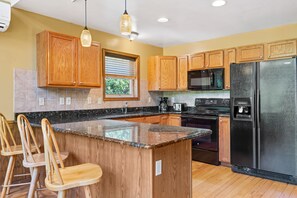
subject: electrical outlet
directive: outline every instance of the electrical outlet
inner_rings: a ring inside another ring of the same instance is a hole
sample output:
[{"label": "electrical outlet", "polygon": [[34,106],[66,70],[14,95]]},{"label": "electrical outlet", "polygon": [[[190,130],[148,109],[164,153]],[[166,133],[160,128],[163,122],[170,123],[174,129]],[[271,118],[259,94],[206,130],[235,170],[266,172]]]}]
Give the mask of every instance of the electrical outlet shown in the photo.
[{"label": "electrical outlet", "polygon": [[90,104],[92,103],[92,98],[90,97],[87,98],[87,103]]},{"label": "electrical outlet", "polygon": [[45,102],[45,99],[42,97],[40,97],[39,100],[39,106],[44,106]]},{"label": "electrical outlet", "polygon": [[148,97],[148,103],[151,103],[151,97]]},{"label": "electrical outlet", "polygon": [[157,160],[159,161],[156,161],[155,171],[155,175],[158,176],[162,174],[162,160]]},{"label": "electrical outlet", "polygon": [[98,97],[98,104],[101,105],[102,103],[102,97]]},{"label": "electrical outlet", "polygon": [[71,105],[71,97],[66,97],[66,105]]},{"label": "electrical outlet", "polygon": [[88,133],[91,133],[92,129],[92,127],[88,126],[87,129]]},{"label": "electrical outlet", "polygon": [[65,104],[65,100],[64,97],[60,97],[59,99],[59,103],[60,105],[64,105]]}]

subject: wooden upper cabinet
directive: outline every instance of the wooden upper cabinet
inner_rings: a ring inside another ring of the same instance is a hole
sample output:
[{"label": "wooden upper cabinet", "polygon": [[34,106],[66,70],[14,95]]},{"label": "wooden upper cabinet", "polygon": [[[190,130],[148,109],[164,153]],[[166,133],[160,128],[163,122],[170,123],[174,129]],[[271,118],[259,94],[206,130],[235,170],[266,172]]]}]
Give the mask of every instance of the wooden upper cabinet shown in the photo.
[{"label": "wooden upper cabinet", "polygon": [[177,60],[177,85],[178,90],[187,90],[187,80],[188,64],[188,56],[179,56]]},{"label": "wooden upper cabinet", "polygon": [[76,76],[77,54],[77,42],[75,37],[45,31],[37,35],[37,62],[38,78],[38,82],[39,86],[43,87],[52,85],[53,86],[76,86]]},{"label": "wooden upper cabinet", "polygon": [[99,43],[95,43],[89,48],[83,48],[80,43],[79,39],[75,37],[47,31],[37,34],[37,65],[38,87],[72,87],[76,88],[83,87],[100,87],[101,77],[101,48]]},{"label": "wooden upper cabinet", "polygon": [[235,50],[237,50],[237,57],[236,55],[237,61],[238,63],[243,62],[247,62],[263,60],[264,58],[264,44],[258,44],[260,45],[255,45],[239,47]]},{"label": "wooden upper cabinet", "polygon": [[236,63],[236,49],[234,48],[230,48],[232,49],[228,49],[224,50],[224,70],[225,68],[224,73],[224,83],[225,89],[230,89],[230,64],[235,63]]},{"label": "wooden upper cabinet", "polygon": [[164,57],[160,57],[160,89],[163,90],[176,90],[177,88],[177,70],[176,57],[168,57],[162,56]]},{"label": "wooden upper cabinet", "polygon": [[285,40],[287,41],[282,41],[270,43],[267,43],[266,46],[265,45],[267,59],[275,59],[289,57],[296,56],[297,54],[297,49],[296,40]]},{"label": "wooden upper cabinet", "polygon": [[224,66],[224,51],[222,50],[216,50],[218,51],[214,51],[206,52],[205,55],[205,67],[208,68],[223,68]]},{"label": "wooden upper cabinet", "polygon": [[175,56],[155,56],[149,58],[148,69],[148,89],[149,91],[166,90],[176,90],[177,88],[177,61]]},{"label": "wooden upper cabinet", "polygon": [[219,161],[230,164],[231,157],[230,148],[230,118],[228,117],[220,117],[219,120]]},{"label": "wooden upper cabinet", "polygon": [[196,70],[206,69],[205,68],[205,54],[203,53],[198,53],[196,54],[190,55],[189,66],[189,71]]},{"label": "wooden upper cabinet", "polygon": [[78,86],[95,87],[100,87],[101,85],[101,66],[102,60],[101,51],[101,47],[100,43],[94,42],[91,43],[93,44],[89,47],[83,47],[79,44],[78,51]]}]

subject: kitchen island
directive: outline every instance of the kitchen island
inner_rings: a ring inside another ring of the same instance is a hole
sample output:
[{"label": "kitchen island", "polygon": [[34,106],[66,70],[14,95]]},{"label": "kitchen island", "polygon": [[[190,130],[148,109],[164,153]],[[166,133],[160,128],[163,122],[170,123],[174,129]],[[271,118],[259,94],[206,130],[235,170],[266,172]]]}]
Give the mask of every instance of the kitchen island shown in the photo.
[{"label": "kitchen island", "polygon": [[[70,156],[65,162],[66,166],[89,162],[99,164],[103,171],[103,176],[100,183],[91,186],[91,190],[93,197],[115,198],[119,197],[128,198],[164,198],[168,197],[185,198],[192,198],[192,181],[191,163],[192,159],[191,152],[192,148],[191,141],[192,138],[208,135],[212,132],[206,129],[188,128],[120,121],[108,120],[94,120],[88,121],[57,124],[53,125],[57,140],[61,151],[66,151],[70,152]],[[82,189],[76,189],[67,192],[67,197],[83,197],[83,193]],[[34,125],[39,141],[42,142],[41,128]]]}]

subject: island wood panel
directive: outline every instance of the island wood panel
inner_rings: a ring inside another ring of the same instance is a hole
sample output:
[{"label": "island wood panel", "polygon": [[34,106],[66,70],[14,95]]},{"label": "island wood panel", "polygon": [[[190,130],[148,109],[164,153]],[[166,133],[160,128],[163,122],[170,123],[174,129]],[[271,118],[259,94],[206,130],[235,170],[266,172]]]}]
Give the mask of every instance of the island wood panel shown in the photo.
[{"label": "island wood panel", "polygon": [[100,87],[101,85],[101,64],[102,62],[101,47],[100,43],[96,42],[92,42],[91,46],[89,47],[83,47],[79,44],[78,51],[78,86],[96,87]]},{"label": "island wood panel", "polygon": [[296,56],[297,54],[297,46],[295,38],[294,40],[290,40],[282,41],[277,42],[267,43],[265,47],[266,47],[266,55],[267,55],[266,59],[275,59],[289,57]]},{"label": "island wood panel", "polygon": [[257,44],[259,45],[254,45],[238,47],[236,50],[237,53],[236,58],[238,63],[244,62],[259,61],[264,59],[264,44]]},{"label": "island wood panel", "polygon": [[223,68],[224,66],[224,55],[223,50],[217,50],[215,51],[206,52],[205,55],[205,64],[207,68]]},{"label": "island wood panel", "polygon": [[195,53],[197,54],[190,55],[189,66],[189,71],[195,70],[199,70],[204,69],[205,65],[205,54],[203,53]]},{"label": "island wood panel", "polygon": [[178,56],[177,73],[177,79],[178,83],[176,84],[178,85],[177,89],[180,90],[187,90],[188,82],[187,82],[188,62],[188,56],[180,56],[179,58]]},{"label": "island wood panel", "polygon": [[[61,133],[55,133],[59,146],[61,151],[68,151],[70,154],[65,162],[65,166],[75,165],[88,162],[98,164],[102,167],[103,175],[101,181],[97,184],[91,186],[92,197],[97,197],[114,198],[118,197],[127,198],[168,198],[174,197],[176,194],[180,197],[190,197],[191,193],[191,140],[182,141],[158,148],[152,149],[144,149],[107,141],[77,135]],[[78,188],[67,191],[67,197],[84,197],[84,192],[82,188]],[[163,162],[162,174],[156,178],[155,173],[154,160],[161,159]],[[34,127],[39,143],[42,138],[41,128]],[[174,195],[171,189],[176,189]]]},{"label": "island wood panel", "polygon": [[[181,198],[192,198],[192,177],[191,173],[192,167],[191,168],[192,162],[192,145],[191,140],[187,140],[178,143],[155,149],[153,152],[154,156],[152,161],[162,160],[162,175],[153,177],[154,198],[174,198],[172,197]],[[153,170],[155,170],[155,164],[154,162]]]},{"label": "island wood panel", "polygon": [[230,89],[230,64],[235,63],[236,63],[236,49],[234,48],[230,48],[232,49],[226,49],[224,52],[224,85],[225,89]]}]

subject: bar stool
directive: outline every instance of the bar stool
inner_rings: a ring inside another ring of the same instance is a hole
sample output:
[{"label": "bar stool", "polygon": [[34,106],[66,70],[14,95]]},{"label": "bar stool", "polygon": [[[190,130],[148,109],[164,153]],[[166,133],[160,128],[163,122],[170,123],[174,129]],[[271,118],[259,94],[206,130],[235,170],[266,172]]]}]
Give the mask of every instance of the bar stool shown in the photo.
[{"label": "bar stool", "polygon": [[[39,176],[40,171],[40,167],[46,166],[45,165],[45,154],[40,152],[40,149],[37,147],[37,153],[33,154],[32,155],[31,149],[32,145],[37,146],[37,141],[36,140],[34,133],[30,124],[28,120],[24,115],[20,114],[17,118],[17,123],[21,138],[24,158],[23,162],[23,166],[30,169],[32,176],[29,190],[28,194],[28,198],[32,198],[34,195],[37,196],[36,192],[36,188]],[[56,153],[54,154],[55,160],[59,163],[66,159],[69,155],[68,152],[62,152],[60,156],[61,157],[60,159]],[[33,143],[30,142],[33,141]]]},{"label": "bar stool", "polygon": [[[41,122],[44,141],[44,147],[46,166],[46,173],[45,184],[48,189],[54,191],[58,191],[58,197],[65,197],[66,190],[77,187],[84,187],[85,195],[87,198],[91,198],[91,194],[89,186],[90,185],[97,183],[101,180],[102,175],[102,171],[100,166],[95,164],[87,163],[74,166],[65,167],[62,160],[57,142],[51,125],[45,117]],[[60,160],[60,169],[56,162],[53,150],[54,148]]]},{"label": "bar stool", "polygon": [[[31,183],[27,183],[11,184],[14,176],[22,176],[31,175],[29,174],[25,174],[15,175],[13,174],[14,170],[15,163],[16,161],[17,155],[22,155],[22,145],[17,145],[7,121],[4,115],[0,113],[0,130],[1,150],[1,155],[7,157],[9,157],[9,162],[7,167],[6,174],[4,181],[3,188],[1,194],[1,198],[4,198],[6,194],[9,194],[10,188],[11,187],[16,186],[27,185]],[[36,152],[38,148],[38,146],[31,146],[31,152]]]}]

